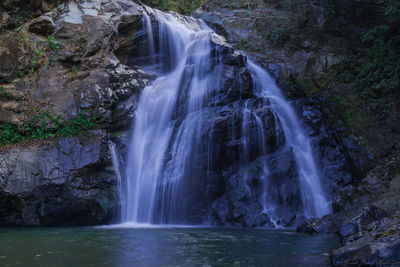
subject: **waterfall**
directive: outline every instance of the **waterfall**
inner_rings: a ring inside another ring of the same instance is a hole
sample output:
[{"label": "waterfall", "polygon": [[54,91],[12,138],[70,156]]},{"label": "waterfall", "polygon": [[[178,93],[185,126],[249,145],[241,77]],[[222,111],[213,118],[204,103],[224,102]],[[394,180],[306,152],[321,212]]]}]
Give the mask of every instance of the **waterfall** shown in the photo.
[{"label": "waterfall", "polygon": [[[158,78],[141,93],[133,124],[126,170],[126,185],[121,190],[121,222],[164,224],[180,224],[207,223],[212,205],[222,199],[222,194],[228,194],[221,184],[226,182],[225,176],[238,177],[239,183],[243,183],[242,198],[260,202],[262,207],[256,211],[269,217],[275,226],[282,214],[312,216],[321,216],[329,212],[310,144],[294,112],[270,77],[268,73],[250,60],[241,67],[232,67],[228,60],[239,55],[226,52],[224,46],[215,42],[216,35],[203,21],[147,8],[143,11],[141,42],[146,51],[131,60],[133,64],[138,64],[147,70],[157,72]],[[280,199],[287,193],[273,193],[269,161],[273,152],[280,149],[293,154],[297,165],[296,176],[301,194],[301,203],[288,210]],[[261,170],[256,177],[262,184],[255,183],[250,187],[255,172],[250,165],[261,160]],[[252,80],[252,93],[245,88],[246,79]],[[269,134],[265,133],[268,128],[275,129]],[[224,129],[227,117],[230,122]],[[152,23],[156,18],[156,28]],[[236,205],[231,198],[231,205]]]},{"label": "waterfall", "polygon": [[277,115],[279,115],[280,121],[282,125],[287,145],[293,149],[295,157],[299,167],[299,172],[300,188],[302,192],[302,198],[306,217],[311,217],[315,216],[320,217],[331,212],[323,191],[318,171],[315,162],[310,142],[306,136],[293,109],[285,99],[268,72],[249,60],[248,67],[253,77],[255,91],[258,90],[261,97],[270,102]]},{"label": "waterfall", "polygon": [[[114,171],[117,178],[117,182],[118,192],[123,192],[124,188],[123,187],[123,180],[121,172],[121,166],[120,162],[121,162],[117,148],[115,143],[109,140],[108,145],[110,152]],[[123,206],[125,205],[125,198],[124,200],[125,194],[119,194],[120,201],[120,205]],[[119,217],[121,217],[121,214],[119,214]]]}]

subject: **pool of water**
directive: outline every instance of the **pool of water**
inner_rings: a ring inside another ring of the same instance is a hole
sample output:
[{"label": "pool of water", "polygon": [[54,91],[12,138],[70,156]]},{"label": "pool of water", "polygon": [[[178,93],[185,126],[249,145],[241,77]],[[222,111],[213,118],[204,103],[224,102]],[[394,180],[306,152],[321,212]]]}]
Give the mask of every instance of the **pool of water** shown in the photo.
[{"label": "pool of water", "polygon": [[334,236],[310,236],[288,231],[272,231],[260,229],[193,228],[153,228],[90,227],[86,228],[0,228],[0,266],[136,266],[255,266],[330,266],[330,258],[324,253],[328,253],[331,249],[339,246],[339,239]]}]

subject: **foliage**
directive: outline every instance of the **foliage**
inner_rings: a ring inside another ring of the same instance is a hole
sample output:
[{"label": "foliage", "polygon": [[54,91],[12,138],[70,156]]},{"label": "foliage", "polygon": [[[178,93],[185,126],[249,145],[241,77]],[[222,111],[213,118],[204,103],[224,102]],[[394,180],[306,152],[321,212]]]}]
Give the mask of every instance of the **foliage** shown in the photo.
[{"label": "foliage", "polygon": [[55,52],[59,52],[57,51],[61,48],[60,47],[55,39],[54,35],[49,35],[47,41],[51,49],[52,48]]},{"label": "foliage", "polygon": [[235,46],[235,49],[240,50],[248,50],[249,48],[249,40],[245,39],[241,39],[239,43]]},{"label": "foliage", "polygon": [[9,83],[16,78],[23,78],[28,75],[33,73],[37,70],[42,66],[51,65],[53,58],[54,54],[58,52],[60,48],[60,44],[56,41],[54,36],[48,36],[47,40],[37,39],[31,39],[26,35],[22,37],[18,45],[20,45],[20,49],[23,53],[24,56],[18,59],[12,72],[9,76],[0,80],[0,82],[5,83]]},{"label": "foliage", "polygon": [[192,1],[180,0],[143,0],[142,2],[150,6],[163,10],[169,10],[177,12],[186,15],[188,15],[194,11],[199,7],[206,1],[202,0],[196,0]]},{"label": "foliage", "polygon": [[73,75],[71,77],[72,80],[76,79],[77,77],[78,70],[77,67],[74,66],[72,69]]},{"label": "foliage", "polygon": [[274,44],[277,45],[282,45],[286,43],[288,41],[293,39],[298,35],[298,31],[288,27],[282,27],[270,32],[269,31],[266,35],[266,38]]},{"label": "foliage", "polygon": [[400,25],[400,2],[396,0],[380,0],[376,1],[366,0],[357,0],[360,10],[365,10],[367,5],[375,7],[376,11],[384,19],[378,19],[376,25],[371,26],[359,35],[359,39],[362,45],[353,53],[349,53],[349,51],[344,51],[345,55],[337,68],[337,77],[346,82],[351,82],[354,87],[358,92],[361,99],[361,106],[364,111],[369,111],[375,113],[378,118],[382,119],[387,116],[396,104],[399,92],[400,53],[399,47],[400,37],[399,27]]},{"label": "foliage", "polygon": [[59,116],[53,116],[47,111],[42,112],[38,112],[27,121],[20,127],[13,126],[9,121],[2,125],[0,125],[0,147],[9,144],[13,144],[33,139],[39,139],[41,140],[49,138],[53,138],[59,136],[66,136],[71,137],[76,136],[91,129],[98,127],[97,123],[86,116],[82,114],[80,114],[75,118],[71,120],[66,120]]}]

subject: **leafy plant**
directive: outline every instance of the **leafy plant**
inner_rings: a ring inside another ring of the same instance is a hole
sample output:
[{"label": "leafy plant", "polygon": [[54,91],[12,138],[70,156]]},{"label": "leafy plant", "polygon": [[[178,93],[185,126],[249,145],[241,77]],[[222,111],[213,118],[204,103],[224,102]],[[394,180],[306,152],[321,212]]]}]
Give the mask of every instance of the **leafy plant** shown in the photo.
[{"label": "leafy plant", "polygon": [[98,127],[97,122],[80,113],[76,118],[67,121],[60,116],[53,116],[47,111],[37,113],[33,116],[20,127],[15,126],[8,121],[0,126],[0,146],[18,143],[28,140],[37,139],[44,140],[42,139],[53,138],[59,136],[64,136],[71,137],[76,136],[82,133]]},{"label": "leafy plant", "polygon": [[49,45],[54,51],[59,52],[57,51],[61,48],[60,47],[59,45],[55,39],[54,35],[49,35],[47,41]]},{"label": "leafy plant", "polygon": [[72,69],[73,74],[71,78],[72,80],[73,78],[73,80],[77,78],[77,75],[78,71],[77,67],[74,66]]}]

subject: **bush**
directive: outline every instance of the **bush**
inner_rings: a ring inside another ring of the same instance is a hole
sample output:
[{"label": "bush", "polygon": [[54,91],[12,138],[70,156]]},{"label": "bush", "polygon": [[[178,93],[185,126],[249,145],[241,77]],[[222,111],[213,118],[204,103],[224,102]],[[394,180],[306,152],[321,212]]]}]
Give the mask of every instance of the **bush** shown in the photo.
[{"label": "bush", "polygon": [[64,119],[60,116],[52,116],[47,110],[36,114],[33,116],[21,126],[17,127],[11,124],[9,121],[2,125],[0,125],[0,146],[18,143],[28,140],[37,139],[44,140],[42,139],[53,138],[59,136],[63,136],[72,137],[88,131],[97,127],[98,127],[98,124],[81,113],[75,118],[69,121]]}]

